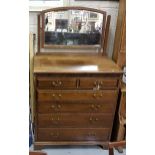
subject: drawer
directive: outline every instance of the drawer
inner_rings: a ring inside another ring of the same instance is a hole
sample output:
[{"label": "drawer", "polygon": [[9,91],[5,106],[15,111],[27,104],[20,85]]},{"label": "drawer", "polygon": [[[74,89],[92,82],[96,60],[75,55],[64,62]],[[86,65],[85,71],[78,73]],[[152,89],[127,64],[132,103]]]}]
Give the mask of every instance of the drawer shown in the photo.
[{"label": "drawer", "polygon": [[43,102],[37,103],[37,112],[40,113],[49,113],[66,112],[79,112],[84,113],[82,112],[88,113],[92,112],[97,113],[95,112],[102,113],[112,113],[114,112],[114,108],[117,100],[115,98],[115,103],[114,101],[109,99],[109,101],[102,101],[98,102],[88,101],[83,102],[85,101],[79,102],[81,101],[73,102],[66,101],[48,102]]},{"label": "drawer", "polygon": [[112,126],[113,119],[113,115],[111,114],[79,114],[81,113],[75,114],[68,113],[64,114],[38,114],[38,127],[43,128],[61,127],[77,127],[81,128],[94,127],[111,128]]},{"label": "drawer", "polygon": [[49,91],[47,90],[38,90],[37,93],[37,101],[41,102],[44,101],[80,101],[78,100],[83,101],[106,101],[104,102],[116,101],[117,97],[117,90],[102,90],[98,91],[88,90],[75,90],[71,91],[67,90],[58,91],[54,90]]},{"label": "drawer", "polygon": [[37,80],[37,87],[40,89],[73,89],[77,88],[77,85],[76,78],[64,77],[60,78],[62,77],[38,77]]},{"label": "drawer", "polygon": [[106,78],[90,77],[89,78],[87,77],[88,78],[84,77],[80,79],[80,81],[79,88],[82,89],[99,89],[112,88],[116,88],[118,84],[118,79],[114,78]]},{"label": "drawer", "polygon": [[57,128],[53,129],[49,128],[38,128],[37,131],[38,131],[37,134],[38,137],[37,138],[38,141],[108,141],[110,137],[110,129],[106,128],[90,129],[72,128],[65,128],[67,129],[61,128],[62,129]]}]

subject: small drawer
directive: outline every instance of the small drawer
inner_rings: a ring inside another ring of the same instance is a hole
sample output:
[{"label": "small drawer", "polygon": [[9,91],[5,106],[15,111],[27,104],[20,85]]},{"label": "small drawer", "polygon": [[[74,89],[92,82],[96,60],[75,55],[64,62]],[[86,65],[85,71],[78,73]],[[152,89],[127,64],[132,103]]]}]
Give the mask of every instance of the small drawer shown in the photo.
[{"label": "small drawer", "polygon": [[80,83],[79,88],[84,89],[97,89],[112,88],[116,88],[118,84],[118,79],[114,78],[102,78],[94,77],[86,78],[84,77],[80,79]]},{"label": "small drawer", "polygon": [[114,101],[109,99],[109,101],[102,101],[95,103],[97,102],[91,101],[85,101],[79,102],[81,101],[75,102],[76,101],[71,102],[67,101],[53,102],[41,102],[37,103],[37,112],[40,113],[44,114],[45,113],[49,113],[66,112],[72,112],[91,113],[112,113],[114,112],[114,108],[117,100],[115,98],[115,103]]},{"label": "small drawer", "polygon": [[110,137],[110,129],[108,128],[97,128],[93,129],[91,128],[87,129],[75,128],[53,128],[55,129],[49,128],[38,128],[37,137],[38,135],[37,140],[40,141],[108,141]]},{"label": "small drawer", "polygon": [[76,78],[64,77],[60,78],[62,77],[37,77],[37,88],[42,89],[75,89],[77,88],[77,84],[76,80],[77,82]]},{"label": "small drawer", "polygon": [[102,90],[98,91],[88,90],[87,91],[83,90],[72,90],[74,91],[66,90],[55,90],[51,91],[45,90],[38,90],[37,95],[37,100],[38,102],[51,101],[83,101],[92,101],[96,102],[103,101],[107,102],[111,101],[115,102],[117,99],[117,90]]},{"label": "small drawer", "polygon": [[38,127],[41,128],[45,128],[62,127],[74,127],[85,128],[89,127],[89,128],[93,127],[106,128],[111,128],[112,126],[113,119],[113,115],[111,114],[86,114],[80,113],[74,114],[70,113],[66,113],[64,114],[38,114]]}]

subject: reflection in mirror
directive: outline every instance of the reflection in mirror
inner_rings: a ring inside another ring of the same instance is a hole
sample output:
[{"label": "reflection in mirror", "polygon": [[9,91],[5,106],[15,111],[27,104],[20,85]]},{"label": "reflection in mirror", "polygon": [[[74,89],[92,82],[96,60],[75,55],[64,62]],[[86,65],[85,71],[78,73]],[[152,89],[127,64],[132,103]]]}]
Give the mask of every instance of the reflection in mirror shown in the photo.
[{"label": "reflection in mirror", "polygon": [[102,30],[103,14],[86,10],[68,10],[64,11],[53,11],[45,13],[45,24],[44,29],[45,27],[45,39],[45,45],[100,45],[101,41],[102,34]]}]

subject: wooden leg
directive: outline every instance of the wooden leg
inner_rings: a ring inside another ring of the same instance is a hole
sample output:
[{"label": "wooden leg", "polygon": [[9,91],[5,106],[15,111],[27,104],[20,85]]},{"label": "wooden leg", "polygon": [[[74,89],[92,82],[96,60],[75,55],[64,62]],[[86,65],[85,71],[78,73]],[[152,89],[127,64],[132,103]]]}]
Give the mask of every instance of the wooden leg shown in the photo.
[{"label": "wooden leg", "polygon": [[109,155],[114,155],[114,148],[117,148],[121,146],[124,147],[126,146],[126,141],[121,141],[117,142],[109,142]]},{"label": "wooden leg", "polygon": [[47,153],[39,151],[29,151],[29,155],[47,155]]},{"label": "wooden leg", "polygon": [[107,146],[103,145],[99,145],[103,150],[107,150],[108,149]]},{"label": "wooden leg", "polygon": [[113,148],[109,148],[109,155],[114,155],[114,151]]},{"label": "wooden leg", "polygon": [[106,144],[100,144],[100,147],[105,150],[108,150],[109,146],[108,148],[108,143],[104,143]]},{"label": "wooden leg", "polygon": [[34,143],[34,150],[42,150],[44,148],[40,145],[35,145]]},{"label": "wooden leg", "polygon": [[[124,125],[122,124],[119,125],[118,134],[117,141],[120,141],[124,139],[125,131]],[[119,153],[123,153],[123,148],[122,147],[118,147],[116,148]]]}]

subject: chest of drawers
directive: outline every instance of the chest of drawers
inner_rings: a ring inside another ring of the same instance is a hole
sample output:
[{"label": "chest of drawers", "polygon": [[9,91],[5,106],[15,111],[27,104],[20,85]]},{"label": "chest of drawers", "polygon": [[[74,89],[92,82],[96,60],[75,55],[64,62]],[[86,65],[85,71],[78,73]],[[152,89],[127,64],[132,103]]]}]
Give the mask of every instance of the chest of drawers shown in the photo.
[{"label": "chest of drawers", "polygon": [[[105,58],[100,59],[100,57],[95,58],[90,56],[82,56],[84,57],[77,56],[76,59],[72,56],[72,63],[66,65],[64,61],[70,58],[70,57],[67,58],[63,56],[44,56],[36,55],[34,58],[35,89],[35,96],[36,102],[35,107],[35,142],[34,144],[35,148],[40,148],[49,146],[54,145],[100,145],[105,146],[110,139],[117,100],[118,93],[119,83],[122,73],[116,65],[112,61]],[[89,67],[96,64],[97,70],[90,70]],[[81,64],[75,64],[78,58],[83,62],[85,62]],[[83,70],[79,68],[87,65],[87,69]],[[88,59],[91,60],[91,64],[88,63]],[[61,60],[63,64],[58,61]]]}]

